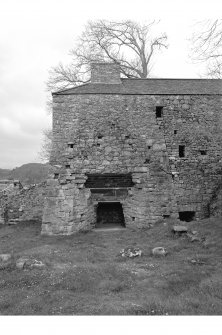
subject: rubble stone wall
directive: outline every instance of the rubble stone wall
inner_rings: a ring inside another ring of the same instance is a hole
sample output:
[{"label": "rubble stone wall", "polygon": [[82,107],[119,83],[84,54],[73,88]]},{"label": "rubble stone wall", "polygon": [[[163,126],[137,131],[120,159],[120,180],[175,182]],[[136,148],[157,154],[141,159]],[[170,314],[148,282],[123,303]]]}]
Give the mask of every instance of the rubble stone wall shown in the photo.
[{"label": "rubble stone wall", "polygon": [[10,221],[26,221],[33,220],[42,221],[43,209],[44,200],[45,194],[45,183],[40,183],[42,184],[31,185],[19,190],[15,190],[10,193],[6,195],[0,194],[0,223],[5,224],[10,223]]}]

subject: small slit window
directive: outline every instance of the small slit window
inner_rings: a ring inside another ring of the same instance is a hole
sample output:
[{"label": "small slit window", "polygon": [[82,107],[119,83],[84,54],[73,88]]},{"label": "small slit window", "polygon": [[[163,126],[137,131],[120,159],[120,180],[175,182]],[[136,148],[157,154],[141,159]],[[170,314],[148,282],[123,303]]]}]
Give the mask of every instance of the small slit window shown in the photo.
[{"label": "small slit window", "polygon": [[179,145],[179,157],[185,157],[185,146],[183,145]]},{"label": "small slit window", "polygon": [[74,144],[72,143],[68,143],[68,148],[74,148]]},{"label": "small slit window", "polygon": [[162,118],[163,114],[163,106],[156,106],[156,118]]},{"label": "small slit window", "polygon": [[174,130],[174,134],[176,135],[177,134],[177,130]]},{"label": "small slit window", "polygon": [[207,155],[207,151],[205,150],[200,150],[200,154],[203,155]]},{"label": "small slit window", "polygon": [[58,179],[59,177],[59,173],[54,173],[54,179]]}]

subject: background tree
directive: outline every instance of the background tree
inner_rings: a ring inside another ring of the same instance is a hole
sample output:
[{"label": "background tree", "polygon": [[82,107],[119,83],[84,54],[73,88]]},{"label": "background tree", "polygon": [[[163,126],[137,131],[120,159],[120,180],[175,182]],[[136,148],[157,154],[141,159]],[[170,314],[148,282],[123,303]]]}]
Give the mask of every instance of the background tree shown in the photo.
[{"label": "background tree", "polygon": [[196,31],[193,35],[191,40],[192,44],[192,57],[194,61],[202,62],[206,63],[207,71],[207,75],[212,78],[222,78],[222,19],[218,19],[216,20],[207,20],[199,22],[196,26]]},{"label": "background tree", "polygon": [[43,138],[41,148],[39,154],[40,159],[45,162],[49,162],[51,152],[52,148],[52,138],[53,134],[52,133],[52,129],[48,128],[48,129],[43,130]]},{"label": "background tree", "polygon": [[49,90],[63,89],[90,81],[90,63],[96,61],[110,61],[119,63],[122,76],[130,78],[147,78],[153,65],[153,59],[157,52],[167,47],[167,37],[165,33],[162,33],[157,36],[153,32],[157,24],[155,21],[145,24],[140,24],[136,22],[128,20],[119,22],[111,22],[103,20],[89,22],[86,26],[81,36],[78,38],[76,46],[70,52],[71,62],[67,65],[60,64],[50,70],[49,79],[47,85]]}]

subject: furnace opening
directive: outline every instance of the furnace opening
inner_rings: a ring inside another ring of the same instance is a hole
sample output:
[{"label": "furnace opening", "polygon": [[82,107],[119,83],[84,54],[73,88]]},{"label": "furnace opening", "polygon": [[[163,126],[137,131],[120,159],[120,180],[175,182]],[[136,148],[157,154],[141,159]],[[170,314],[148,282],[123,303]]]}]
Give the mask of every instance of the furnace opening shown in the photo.
[{"label": "furnace opening", "polygon": [[122,205],[120,202],[99,202],[97,208],[97,218],[96,227],[98,228],[103,227],[119,226],[123,226],[125,227],[124,217]]}]

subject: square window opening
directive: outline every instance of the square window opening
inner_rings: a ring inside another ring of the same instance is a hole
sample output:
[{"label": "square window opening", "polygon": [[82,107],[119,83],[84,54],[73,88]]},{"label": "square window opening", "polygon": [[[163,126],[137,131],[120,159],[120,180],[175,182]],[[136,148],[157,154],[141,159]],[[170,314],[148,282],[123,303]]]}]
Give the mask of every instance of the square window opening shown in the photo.
[{"label": "square window opening", "polygon": [[207,155],[207,151],[205,150],[200,150],[200,154],[203,155]]}]

